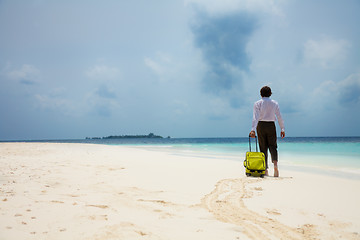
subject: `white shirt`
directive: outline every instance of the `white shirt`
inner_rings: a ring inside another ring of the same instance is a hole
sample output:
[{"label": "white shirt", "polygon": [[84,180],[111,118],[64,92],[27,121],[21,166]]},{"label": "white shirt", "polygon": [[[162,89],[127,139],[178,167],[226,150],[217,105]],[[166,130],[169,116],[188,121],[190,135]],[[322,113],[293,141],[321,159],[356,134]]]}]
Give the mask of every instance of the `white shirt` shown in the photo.
[{"label": "white shirt", "polygon": [[280,111],[279,106],[277,102],[267,97],[262,97],[262,99],[256,102],[255,101],[253,112],[252,131],[255,131],[259,121],[274,122],[275,122],[277,117],[277,119],[281,129],[281,131],[285,132],[284,122],[280,113]]}]

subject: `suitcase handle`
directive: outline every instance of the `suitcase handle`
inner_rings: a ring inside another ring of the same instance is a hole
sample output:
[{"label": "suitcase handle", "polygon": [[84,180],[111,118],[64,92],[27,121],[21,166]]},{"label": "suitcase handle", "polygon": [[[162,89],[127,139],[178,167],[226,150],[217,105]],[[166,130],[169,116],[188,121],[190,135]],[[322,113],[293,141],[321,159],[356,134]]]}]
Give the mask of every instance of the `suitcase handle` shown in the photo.
[{"label": "suitcase handle", "polygon": [[[257,136],[255,136],[256,150],[256,152],[258,152],[257,141]],[[251,153],[251,138],[249,135],[249,147]]]}]

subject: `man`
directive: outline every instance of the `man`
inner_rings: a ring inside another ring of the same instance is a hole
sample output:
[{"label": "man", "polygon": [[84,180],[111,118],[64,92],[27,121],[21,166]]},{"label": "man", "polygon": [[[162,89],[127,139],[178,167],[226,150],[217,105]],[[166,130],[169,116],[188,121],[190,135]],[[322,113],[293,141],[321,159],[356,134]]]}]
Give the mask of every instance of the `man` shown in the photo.
[{"label": "man", "polygon": [[270,99],[271,94],[272,96],[271,88],[267,86],[261,87],[260,94],[262,99],[254,103],[252,126],[249,136],[255,139],[255,129],[256,129],[258,136],[260,151],[265,154],[266,168],[265,176],[268,176],[268,149],[270,152],[272,161],[274,165],[274,177],[279,177],[278,164],[277,139],[275,121],[277,119],[281,129],[281,138],[285,138],[285,131],[284,122],[281,116],[279,106],[277,102]]}]

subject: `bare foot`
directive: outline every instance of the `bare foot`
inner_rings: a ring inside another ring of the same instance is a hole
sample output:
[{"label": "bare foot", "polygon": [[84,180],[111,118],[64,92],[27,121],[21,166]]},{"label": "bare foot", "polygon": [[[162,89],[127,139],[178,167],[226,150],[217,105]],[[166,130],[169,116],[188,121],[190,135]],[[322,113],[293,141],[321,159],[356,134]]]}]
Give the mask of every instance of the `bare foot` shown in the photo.
[{"label": "bare foot", "polygon": [[279,172],[277,167],[274,167],[274,177],[279,177]]}]

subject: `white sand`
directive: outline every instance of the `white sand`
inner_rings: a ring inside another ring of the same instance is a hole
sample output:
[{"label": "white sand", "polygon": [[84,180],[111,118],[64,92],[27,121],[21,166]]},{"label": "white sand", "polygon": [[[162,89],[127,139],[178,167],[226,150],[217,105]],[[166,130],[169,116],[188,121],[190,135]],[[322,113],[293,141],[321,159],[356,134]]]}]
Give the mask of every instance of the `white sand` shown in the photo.
[{"label": "white sand", "polygon": [[242,162],[204,158],[172,155],[171,152],[150,151],[137,147],[73,144],[29,143],[0,143],[0,239],[165,239],[207,239],[344,239],[360,239],[360,181],[333,177],[280,170],[280,178],[269,177],[264,179],[245,178]]}]

